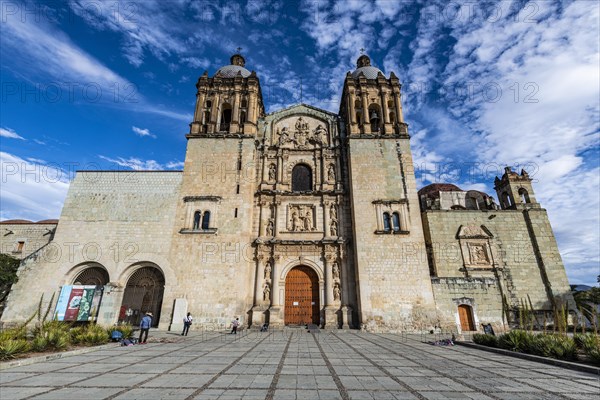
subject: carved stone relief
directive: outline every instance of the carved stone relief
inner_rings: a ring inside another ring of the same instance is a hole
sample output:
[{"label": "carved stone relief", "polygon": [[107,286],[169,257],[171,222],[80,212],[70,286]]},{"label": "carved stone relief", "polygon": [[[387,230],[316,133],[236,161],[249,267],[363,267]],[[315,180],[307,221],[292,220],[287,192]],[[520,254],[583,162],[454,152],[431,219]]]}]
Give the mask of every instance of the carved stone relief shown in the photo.
[{"label": "carved stone relief", "polygon": [[293,131],[291,127],[285,126],[276,129],[274,141],[278,146],[299,149],[310,149],[313,145],[320,146],[327,146],[329,141],[328,138],[328,131],[324,128],[322,124],[317,124],[316,128],[311,128],[309,122],[302,117],[298,117],[295,122]]},{"label": "carved stone relief", "polygon": [[308,232],[315,231],[316,229],[314,221],[315,219],[315,207],[312,205],[306,205],[290,204],[288,207],[288,231],[297,232]]},{"label": "carved stone relief", "polygon": [[334,285],[333,290],[333,295],[334,301],[339,301],[341,296],[341,291],[340,284],[336,282]]},{"label": "carved stone relief", "polygon": [[490,260],[487,251],[487,247],[485,244],[475,243],[469,243],[468,245],[470,260],[470,264],[490,265]]}]

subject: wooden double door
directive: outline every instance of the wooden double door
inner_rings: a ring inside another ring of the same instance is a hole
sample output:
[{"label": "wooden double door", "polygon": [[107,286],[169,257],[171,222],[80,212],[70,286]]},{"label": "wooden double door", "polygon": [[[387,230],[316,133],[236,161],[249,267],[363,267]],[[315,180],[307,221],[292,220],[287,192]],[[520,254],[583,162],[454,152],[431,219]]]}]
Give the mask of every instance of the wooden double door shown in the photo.
[{"label": "wooden double door", "polygon": [[285,312],[284,323],[288,325],[320,324],[319,284],[317,274],[311,268],[304,266],[300,266],[292,269],[287,275],[285,283],[285,305],[284,314]]}]

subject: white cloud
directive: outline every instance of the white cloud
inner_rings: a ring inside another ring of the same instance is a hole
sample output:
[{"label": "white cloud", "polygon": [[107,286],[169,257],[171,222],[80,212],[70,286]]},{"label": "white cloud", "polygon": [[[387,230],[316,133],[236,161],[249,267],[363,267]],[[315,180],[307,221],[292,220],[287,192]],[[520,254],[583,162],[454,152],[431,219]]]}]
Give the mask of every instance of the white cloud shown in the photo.
[{"label": "white cloud", "polygon": [[139,128],[135,126],[132,126],[132,129],[135,134],[141,137],[146,137],[156,138],[156,135],[152,134],[149,130],[150,129],[145,129]]},{"label": "white cloud", "polygon": [[[14,50],[14,57],[10,58],[14,68],[19,70],[19,73],[34,82],[43,81],[60,89],[65,96],[79,96],[76,100],[95,105],[112,106],[140,112],[158,114],[185,121],[191,120],[190,114],[184,114],[166,110],[165,107],[156,107],[149,103],[137,90],[137,86],[114,72],[89,54],[71,42],[64,32],[42,23],[36,23],[35,18],[22,19],[17,17],[8,17],[3,24],[2,46],[5,53]],[[93,98],[85,94],[87,90],[78,90],[78,88],[92,88]],[[121,96],[115,97],[116,87]]]},{"label": "white cloud", "polygon": [[122,157],[112,158],[101,155],[99,155],[99,159],[100,158],[121,167],[123,167],[134,170],[155,170],[176,169],[180,168],[184,163],[172,161],[164,165],[154,160],[144,160],[134,157],[124,158]]},{"label": "white cloud", "polygon": [[0,200],[2,207],[0,214],[0,219],[12,219],[17,218],[33,220],[39,220],[59,217],[68,188],[70,179],[69,172],[57,165],[46,165],[36,161],[42,160],[26,160],[10,153],[0,152],[1,182]]},{"label": "white cloud", "polygon": [[0,128],[0,137],[10,138],[12,139],[27,140],[18,134],[13,130],[7,127],[8,128]]}]

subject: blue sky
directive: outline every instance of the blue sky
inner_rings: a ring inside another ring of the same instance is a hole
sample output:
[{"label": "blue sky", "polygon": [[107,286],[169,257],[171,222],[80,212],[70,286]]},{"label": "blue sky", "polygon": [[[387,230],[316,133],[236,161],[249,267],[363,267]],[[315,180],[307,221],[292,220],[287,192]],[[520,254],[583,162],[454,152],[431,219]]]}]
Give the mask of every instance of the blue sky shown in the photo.
[{"label": "blue sky", "polygon": [[241,46],[247,68],[258,72],[268,112],[299,102],[301,86],[303,102],[336,112],[345,73],[354,69],[361,47],[387,76],[393,70],[403,83],[405,118],[410,127],[418,186],[441,181],[493,193],[493,179],[507,165],[526,169],[533,177],[537,199],[548,211],[571,282],[593,284],[599,272],[600,192],[599,140],[600,98],[599,5],[597,1],[517,1],[481,2],[413,1],[265,1],[259,0],[79,1],[22,2],[1,0],[1,101],[0,128],[2,172],[1,219],[22,218],[34,220],[58,218],[74,169],[181,169],[195,100],[195,81],[206,70],[212,75]]}]

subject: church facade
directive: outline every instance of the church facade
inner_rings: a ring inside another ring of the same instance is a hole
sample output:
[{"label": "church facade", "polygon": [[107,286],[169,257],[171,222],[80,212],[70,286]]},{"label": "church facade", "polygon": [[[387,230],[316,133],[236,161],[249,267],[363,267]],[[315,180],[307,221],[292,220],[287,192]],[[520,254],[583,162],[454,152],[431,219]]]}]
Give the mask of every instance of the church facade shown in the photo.
[{"label": "church facade", "polygon": [[[1,320],[7,324],[25,320],[36,310],[41,293],[47,301],[65,285],[94,285],[103,293],[96,317],[99,323],[137,323],[145,311],[153,312],[155,325],[163,329],[181,329],[183,315],[190,311],[195,319],[194,327],[222,327],[238,316],[245,326],[316,324],[326,328],[359,328],[383,331],[446,328],[477,331],[486,322],[501,330],[526,298],[538,313],[552,313],[553,307],[571,301],[567,278],[545,210],[536,201],[527,172],[516,173],[509,169],[495,183],[500,205],[484,192],[463,191],[454,185],[434,184],[417,191],[408,128],[402,113],[401,86],[393,71],[388,79],[363,55],[358,60],[356,70],[346,75],[338,114],[301,104],[266,114],[258,75],[246,69],[244,57],[237,54],[211,77],[206,72],[198,79],[196,108],[189,132],[183,171],[79,171],[71,184],[60,219],[46,243],[21,261],[18,283],[14,284]],[[7,250],[18,237],[2,236],[2,248]]]}]

